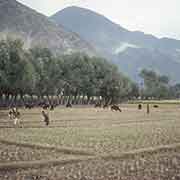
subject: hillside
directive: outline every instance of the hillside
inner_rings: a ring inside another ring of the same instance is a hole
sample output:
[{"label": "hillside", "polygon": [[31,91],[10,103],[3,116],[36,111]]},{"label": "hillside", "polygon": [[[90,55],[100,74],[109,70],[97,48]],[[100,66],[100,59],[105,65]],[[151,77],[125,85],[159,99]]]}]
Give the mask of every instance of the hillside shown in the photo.
[{"label": "hillside", "polygon": [[160,39],[152,35],[146,34],[142,32],[138,31],[131,31],[127,30],[119,25],[112,22],[110,20],[103,16],[90,10],[73,6],[66,8],[49,18],[58,24],[62,24],[66,28],[76,33],[84,39],[93,45],[100,54],[105,57],[109,59],[118,65],[122,71],[129,75],[132,79],[138,80],[138,75],[139,71],[143,68],[148,68],[156,70],[160,73],[165,73],[170,76],[173,82],[180,82],[180,78],[177,69],[180,69],[180,41],[174,39],[164,38]]},{"label": "hillside", "polygon": [[15,0],[0,0],[0,37],[8,36],[22,38],[25,42],[27,48],[38,45],[43,47],[47,47],[56,52],[61,54],[74,52],[78,51],[88,53],[86,54],[94,55],[95,51],[90,44],[83,40],[76,34],[66,30],[60,25],[56,25],[52,22],[45,16],[23,5]]}]

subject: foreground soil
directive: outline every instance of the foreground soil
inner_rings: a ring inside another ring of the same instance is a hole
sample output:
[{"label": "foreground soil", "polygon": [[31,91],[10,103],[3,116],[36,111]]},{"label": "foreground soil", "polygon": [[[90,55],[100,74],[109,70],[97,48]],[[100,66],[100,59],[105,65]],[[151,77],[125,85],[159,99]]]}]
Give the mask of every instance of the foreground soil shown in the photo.
[{"label": "foreground soil", "polygon": [[132,158],[122,159],[114,159],[108,158],[110,159],[104,159],[88,160],[83,162],[57,166],[50,166],[42,168],[34,169],[20,170],[16,170],[0,171],[0,179],[5,180],[3,179],[10,180],[32,180],[36,179],[41,180],[180,180],[180,161],[179,150],[175,150],[170,152],[159,153],[143,156],[143,155]]},{"label": "foreground soil", "polygon": [[[70,160],[69,163],[61,163],[54,165],[46,164],[42,167],[23,168],[19,169],[15,167],[7,170],[0,170],[0,180],[92,180],[180,180],[180,148],[175,148],[170,150],[143,154],[123,157],[118,156],[124,152],[137,150],[143,148],[162,146],[174,144],[179,144],[180,140],[180,118],[179,105],[166,105],[160,105],[158,109],[151,108],[151,113],[147,116],[145,106],[142,111],[137,110],[137,105],[121,105],[123,113],[113,112],[108,110],[89,108],[76,108],[68,109],[58,108],[50,114],[52,122],[50,127],[45,127],[42,121],[39,113],[40,109],[34,109],[29,111],[21,109],[23,128],[13,127],[13,123],[8,120],[7,111],[3,111],[4,115],[0,116],[0,139],[13,142],[17,142],[17,145],[0,143],[0,163],[1,167],[7,163],[14,164],[30,162],[51,160],[55,159]],[[61,147],[61,152],[55,149],[51,149],[19,146],[18,143],[38,144],[45,146]],[[93,152],[93,159],[88,159],[84,152]],[[75,158],[79,159],[83,155],[84,161],[70,161]],[[81,154],[77,154],[77,150],[82,150]]]}]

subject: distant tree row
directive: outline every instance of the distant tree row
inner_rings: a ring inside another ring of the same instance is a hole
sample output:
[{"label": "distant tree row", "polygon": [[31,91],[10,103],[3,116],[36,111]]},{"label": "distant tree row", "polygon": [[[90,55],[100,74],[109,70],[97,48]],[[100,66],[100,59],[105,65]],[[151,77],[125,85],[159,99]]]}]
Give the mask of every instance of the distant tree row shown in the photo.
[{"label": "distant tree row", "polygon": [[14,102],[19,98],[24,102],[27,95],[33,98],[35,95],[38,99],[42,99],[45,97],[49,100],[55,96],[60,99],[65,97],[76,102],[80,99],[85,98],[88,102],[93,99],[101,98],[106,102],[108,101],[117,102],[128,97],[138,96],[138,89],[137,85],[121,74],[116,66],[111,64],[102,58],[92,57],[82,54],[76,54],[60,56],[54,56],[49,49],[37,47],[32,49],[24,50],[22,41],[18,40],[7,39],[7,40],[0,40],[0,98],[1,102]]},{"label": "distant tree row", "polygon": [[162,99],[179,98],[180,98],[180,84],[171,85],[169,77],[165,75],[160,75],[157,73],[151,70],[143,69],[140,74],[140,76],[143,80],[143,87],[141,87],[140,94],[142,96],[146,98]]}]

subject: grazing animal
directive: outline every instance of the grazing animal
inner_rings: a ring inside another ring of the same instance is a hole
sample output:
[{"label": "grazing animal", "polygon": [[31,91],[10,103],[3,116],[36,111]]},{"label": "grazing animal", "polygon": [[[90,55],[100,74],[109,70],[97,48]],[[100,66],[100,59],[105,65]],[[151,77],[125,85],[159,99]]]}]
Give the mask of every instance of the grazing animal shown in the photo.
[{"label": "grazing animal", "polygon": [[25,104],[25,109],[32,109],[34,107],[33,104]]},{"label": "grazing animal", "polygon": [[142,104],[139,104],[138,107],[139,110],[143,109],[142,108]]},{"label": "grazing animal", "polygon": [[121,112],[123,111],[119,108],[120,107],[116,105],[112,105],[111,108],[112,112],[113,110]]},{"label": "grazing animal", "polygon": [[66,108],[72,108],[72,105],[69,101],[66,105]]},{"label": "grazing animal", "polygon": [[154,108],[158,108],[160,106],[156,105],[153,105]]},{"label": "grazing animal", "polygon": [[104,104],[103,107],[104,109],[109,107],[109,105],[108,104]]},{"label": "grazing animal", "polygon": [[54,105],[50,105],[50,111],[53,111],[54,109]]},{"label": "grazing animal", "polygon": [[42,115],[44,119],[44,121],[47,127],[49,125],[50,121],[48,113],[45,113],[45,111],[42,111]]},{"label": "grazing animal", "polygon": [[45,111],[46,110],[50,107],[49,104],[43,104],[42,107]]},{"label": "grazing animal", "polygon": [[101,107],[101,103],[99,102],[100,103],[96,103],[94,107],[97,108],[97,107]]},{"label": "grazing animal", "polygon": [[39,107],[44,107],[42,106],[46,103],[40,102],[37,104]]}]

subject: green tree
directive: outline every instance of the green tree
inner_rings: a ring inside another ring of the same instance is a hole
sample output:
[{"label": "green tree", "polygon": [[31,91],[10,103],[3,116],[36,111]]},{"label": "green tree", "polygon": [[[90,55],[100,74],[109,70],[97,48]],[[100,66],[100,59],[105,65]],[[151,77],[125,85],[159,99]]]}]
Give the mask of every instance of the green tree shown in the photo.
[{"label": "green tree", "polygon": [[163,98],[168,98],[169,96],[169,90],[170,86],[169,83],[169,79],[168,77],[164,75],[160,75],[155,72],[151,70],[149,70],[143,69],[140,74],[140,77],[143,78],[144,82],[144,96],[147,97],[152,97],[160,99]]}]

